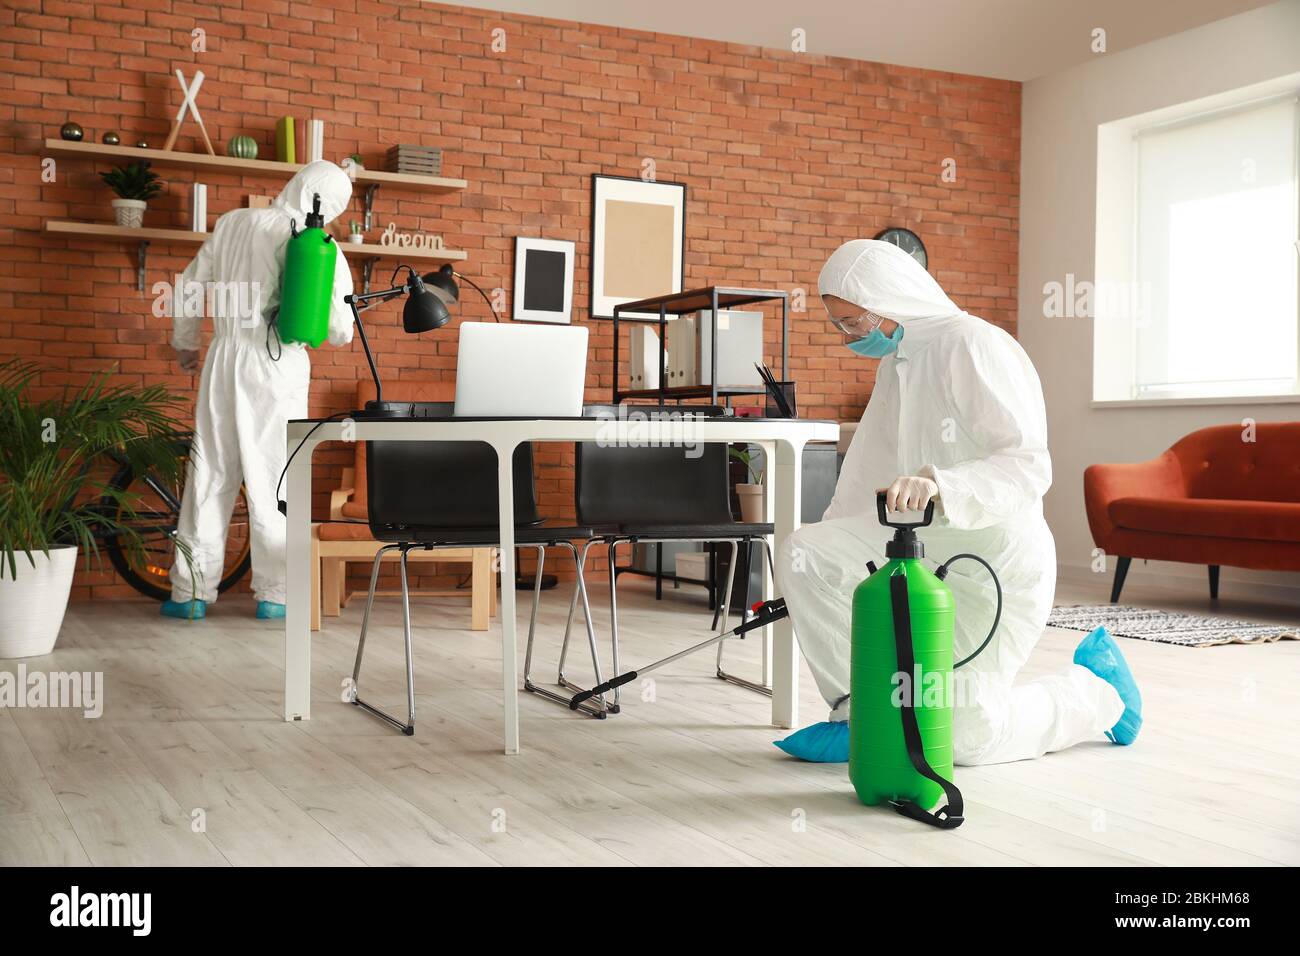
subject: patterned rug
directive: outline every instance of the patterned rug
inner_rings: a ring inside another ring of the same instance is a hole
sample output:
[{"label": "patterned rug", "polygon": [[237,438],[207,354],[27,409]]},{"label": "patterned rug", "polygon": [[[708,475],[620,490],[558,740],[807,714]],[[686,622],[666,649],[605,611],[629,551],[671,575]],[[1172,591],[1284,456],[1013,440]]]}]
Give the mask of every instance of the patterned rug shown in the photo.
[{"label": "patterned rug", "polygon": [[1119,605],[1054,607],[1049,618],[1049,626],[1089,632],[1102,625],[1111,635],[1186,646],[1203,647],[1234,643],[1249,644],[1269,643],[1283,639],[1300,639],[1300,625],[1276,625]]}]

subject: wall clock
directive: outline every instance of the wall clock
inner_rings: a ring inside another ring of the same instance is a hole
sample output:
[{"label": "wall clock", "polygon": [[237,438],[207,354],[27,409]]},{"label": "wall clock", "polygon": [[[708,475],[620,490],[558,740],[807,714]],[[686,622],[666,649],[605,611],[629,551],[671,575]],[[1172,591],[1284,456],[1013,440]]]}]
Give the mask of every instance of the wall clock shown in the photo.
[{"label": "wall clock", "polygon": [[900,227],[890,227],[879,233],[875,239],[889,242],[896,245],[911,256],[924,268],[928,269],[928,254],[920,238],[915,233],[908,229]]}]

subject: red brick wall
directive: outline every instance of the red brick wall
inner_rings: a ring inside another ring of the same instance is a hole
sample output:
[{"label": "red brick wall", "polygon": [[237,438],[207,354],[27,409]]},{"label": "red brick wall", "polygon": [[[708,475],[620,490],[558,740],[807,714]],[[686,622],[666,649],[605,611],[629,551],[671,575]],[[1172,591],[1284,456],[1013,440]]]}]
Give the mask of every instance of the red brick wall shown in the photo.
[{"label": "red brick wall", "polygon": [[[590,174],[640,175],[643,158],[654,159],[659,179],[687,183],[686,281],[807,289],[809,312],[793,315],[790,355],[804,413],[855,420],[871,392],[871,365],[843,350],[815,299],[817,271],[837,243],[903,224],[923,236],[937,278],[963,307],[1013,331],[1017,263],[1020,88],[1016,83],[416,2],[237,0],[208,4],[139,0],[92,2],[7,0],[0,14],[0,353],[30,356],[48,367],[47,386],[79,381],[88,370],[115,364],[123,377],[167,383],[189,399],[198,379],[177,373],[168,343],[169,323],[150,315],[151,292],[135,292],[132,248],[43,234],[44,219],[111,220],[108,195],[89,161],[59,160],[55,184],[40,182],[41,144],[71,118],[96,142],[107,129],[161,146],[179,98],[174,69],[207,74],[198,103],[218,152],[233,135],[249,132],[272,159],[274,122],[281,115],[324,118],[329,159],[356,152],[377,169],[389,145],[414,141],[444,148],[444,173],[469,180],[466,192],[438,197],[380,189],[376,223],[442,234],[449,246],[469,250],[464,270],[487,288],[511,286],[512,239],[519,234],[576,240],[575,321],[587,322]],[[379,365],[387,377],[451,377],[454,373],[455,331],[404,338],[395,306],[371,314]],[[315,352],[312,411],[323,414],[348,408],[365,363],[358,345]],[[281,182],[202,173],[213,215],[243,204],[250,193],[275,193]],[[147,225],[186,227],[187,172],[159,169],[173,186],[147,213]],[[593,322],[588,398],[606,399],[612,375],[610,324]],[[169,278],[186,264],[187,248],[152,246],[146,284]],[[349,452],[339,448],[317,454],[317,511]],[[77,596],[123,594],[124,588],[109,572],[79,577]],[[548,498],[564,502],[570,493],[560,470],[551,468],[544,485]],[[195,125],[188,123],[176,148],[201,150]],[[482,319],[484,303],[466,296],[461,315]],[[207,52],[191,52],[193,28],[206,30]],[[942,181],[943,160],[956,160],[956,182]],[[493,29],[505,30],[505,52],[491,51]],[[359,218],[359,199],[344,219]]]}]

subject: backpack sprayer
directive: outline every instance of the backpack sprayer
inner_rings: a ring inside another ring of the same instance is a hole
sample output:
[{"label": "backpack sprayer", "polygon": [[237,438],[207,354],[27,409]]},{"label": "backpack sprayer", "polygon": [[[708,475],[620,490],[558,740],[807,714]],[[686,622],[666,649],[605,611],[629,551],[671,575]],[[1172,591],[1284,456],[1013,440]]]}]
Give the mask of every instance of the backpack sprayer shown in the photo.
[{"label": "backpack sprayer", "polygon": [[[962,795],[953,782],[952,703],[953,671],[979,656],[992,640],[1002,613],[1002,590],[996,574],[985,559],[966,553],[955,555],[931,573],[922,562],[925,548],[915,532],[933,521],[934,501],[928,504],[921,522],[889,522],[884,491],[877,495],[877,512],[881,525],[894,529],[894,537],[886,546],[887,565],[880,569],[868,561],[869,576],[856,587],[852,601],[849,741],[849,777],[861,801],[871,806],[887,801],[901,814],[942,829],[956,829],[964,820]],[[974,560],[989,571],[998,599],[993,624],[980,647],[954,664],[954,602],[951,590],[944,581],[952,564],[963,559]],[[736,628],[575,695],[568,706],[575,710],[586,700],[633,681],[637,677],[717,643],[780,620],[789,614],[783,598],[753,604],[753,617]],[[921,688],[938,683],[937,702]],[[944,796],[948,803],[937,812],[927,811]]]},{"label": "backpack sprayer", "polygon": [[[849,777],[861,801],[871,806],[887,801],[902,815],[944,829],[954,829],[963,823],[963,800],[953,778],[952,707],[953,671],[974,659],[988,646],[1000,620],[1003,594],[996,574],[986,560],[972,554],[956,554],[931,573],[922,562],[925,552],[915,530],[932,524],[934,501],[928,504],[921,522],[889,522],[886,512],[886,495],[882,492],[876,497],[879,523],[894,530],[894,537],[886,546],[887,565],[879,569],[868,562],[869,575],[855,590],[852,603],[849,739]],[[977,561],[990,573],[998,598],[993,624],[979,649],[954,665],[954,605],[952,591],[944,581],[952,564],[962,558]],[[948,803],[936,813],[926,810],[945,796]],[[928,690],[938,684],[938,701]]]},{"label": "backpack sprayer", "polygon": [[[300,342],[316,349],[328,336],[331,298],[338,251],[332,236],[324,230],[324,218],[320,211],[321,199],[318,192],[313,198],[313,210],[307,214],[304,230],[298,230],[295,220],[291,220],[291,238],[286,245],[279,311],[274,322],[280,341],[286,343]],[[270,354],[270,331],[268,327],[268,354]]]}]

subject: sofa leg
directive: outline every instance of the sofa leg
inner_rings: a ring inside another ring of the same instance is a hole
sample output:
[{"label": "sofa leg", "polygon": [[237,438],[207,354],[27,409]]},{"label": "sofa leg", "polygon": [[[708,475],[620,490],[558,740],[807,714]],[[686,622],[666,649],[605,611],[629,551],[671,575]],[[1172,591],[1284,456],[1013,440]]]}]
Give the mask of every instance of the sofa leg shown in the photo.
[{"label": "sofa leg", "polygon": [[1130,566],[1131,557],[1117,557],[1117,561],[1111,593],[1110,602],[1113,604],[1117,604]]},{"label": "sofa leg", "polygon": [[1211,600],[1218,601],[1220,566],[1216,565],[1208,565],[1210,596]]}]

